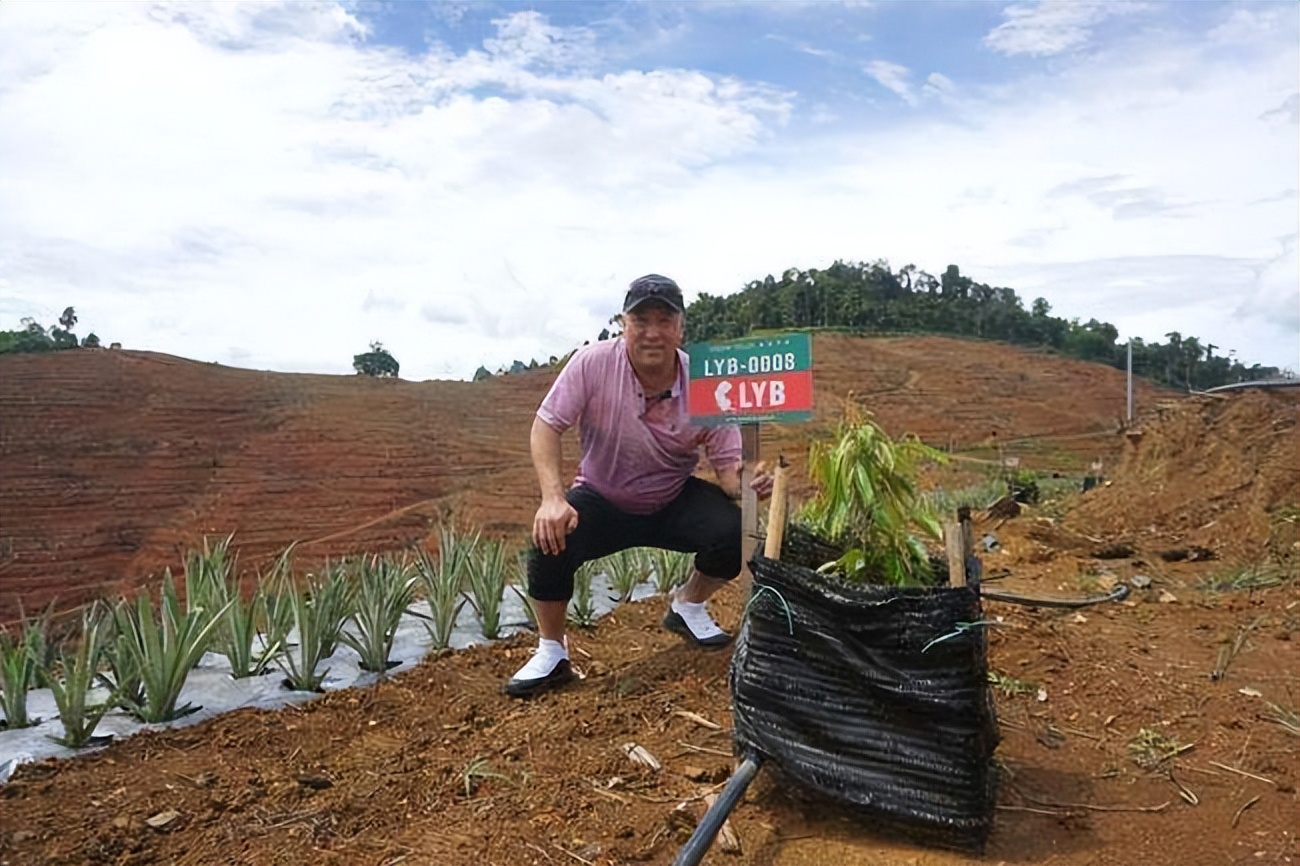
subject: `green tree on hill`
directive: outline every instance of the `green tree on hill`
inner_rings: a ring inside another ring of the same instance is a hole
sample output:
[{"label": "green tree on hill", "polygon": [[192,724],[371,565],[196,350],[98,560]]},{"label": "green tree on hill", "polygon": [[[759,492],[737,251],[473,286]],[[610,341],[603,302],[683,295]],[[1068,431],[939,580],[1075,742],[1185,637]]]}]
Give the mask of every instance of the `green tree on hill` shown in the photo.
[{"label": "green tree on hill", "polygon": [[47,328],[32,318],[21,318],[21,328],[16,330],[0,331],[0,353],[12,352],[17,353],[32,353],[76,349],[79,345],[91,348],[99,347],[99,338],[93,333],[80,343],[72,329],[78,321],[74,307],[66,307],[58,321],[58,324]]},{"label": "green tree on hill", "polygon": [[381,342],[375,341],[370,344],[370,351],[356,355],[353,359],[353,367],[359,375],[384,378],[389,377],[397,378],[400,367],[399,362],[383,347]]}]

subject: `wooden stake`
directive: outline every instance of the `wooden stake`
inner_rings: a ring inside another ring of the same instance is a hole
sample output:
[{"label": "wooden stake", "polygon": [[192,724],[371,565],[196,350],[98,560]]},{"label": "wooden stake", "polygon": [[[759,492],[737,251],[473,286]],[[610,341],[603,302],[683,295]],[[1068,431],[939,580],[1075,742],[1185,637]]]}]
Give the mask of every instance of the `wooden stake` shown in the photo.
[{"label": "wooden stake", "polygon": [[962,580],[960,584],[952,584],[964,586],[968,583],[968,576],[966,572],[966,565],[970,563],[974,554],[974,547],[970,508],[965,505],[957,509],[958,524],[960,528],[963,558]]},{"label": "wooden stake", "polygon": [[966,586],[964,533],[961,525],[957,523],[944,524],[943,533],[946,553],[949,567],[950,585],[954,587],[962,587]]},{"label": "wooden stake", "polygon": [[769,510],[764,556],[769,559],[779,560],[785,527],[787,507],[786,497],[786,466],[783,458],[779,458],[774,471],[773,488]]},{"label": "wooden stake", "polygon": [[747,587],[752,579],[747,563],[752,558],[757,542],[758,508],[757,495],[751,486],[759,458],[760,446],[759,423],[742,423],[740,426],[742,441],[741,504],[742,512],[742,568],[741,579]]},{"label": "wooden stake", "polygon": [[963,506],[957,509],[957,518],[962,530],[962,534],[963,548],[965,556],[969,557],[974,554],[973,533],[971,519],[971,509],[967,506]]}]

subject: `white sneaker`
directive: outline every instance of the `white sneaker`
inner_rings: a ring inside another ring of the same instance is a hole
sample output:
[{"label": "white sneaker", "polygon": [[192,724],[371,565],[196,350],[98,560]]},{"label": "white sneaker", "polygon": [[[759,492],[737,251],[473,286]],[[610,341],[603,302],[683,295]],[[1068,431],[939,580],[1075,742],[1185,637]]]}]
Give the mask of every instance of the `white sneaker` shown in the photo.
[{"label": "white sneaker", "polygon": [[669,610],[662,622],[665,628],[687,639],[691,643],[704,648],[718,648],[730,643],[731,636],[717,625],[707,611],[705,603],[692,603],[679,600],[674,593]]},{"label": "white sneaker", "polygon": [[542,638],[526,664],[506,683],[505,692],[512,697],[525,697],[569,682],[574,676],[570,662],[566,644]]}]

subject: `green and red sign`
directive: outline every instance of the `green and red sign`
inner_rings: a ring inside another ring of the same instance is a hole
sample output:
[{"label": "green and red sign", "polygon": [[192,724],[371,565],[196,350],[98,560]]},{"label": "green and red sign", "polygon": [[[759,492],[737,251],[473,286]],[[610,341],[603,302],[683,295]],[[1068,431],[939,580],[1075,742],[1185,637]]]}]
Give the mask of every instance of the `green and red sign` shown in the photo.
[{"label": "green and red sign", "polygon": [[811,340],[807,333],[792,333],[776,336],[717,343],[693,344],[685,348],[690,358],[690,379],[688,395],[688,410],[692,423],[707,426],[747,422],[799,422],[811,419],[813,403]]}]

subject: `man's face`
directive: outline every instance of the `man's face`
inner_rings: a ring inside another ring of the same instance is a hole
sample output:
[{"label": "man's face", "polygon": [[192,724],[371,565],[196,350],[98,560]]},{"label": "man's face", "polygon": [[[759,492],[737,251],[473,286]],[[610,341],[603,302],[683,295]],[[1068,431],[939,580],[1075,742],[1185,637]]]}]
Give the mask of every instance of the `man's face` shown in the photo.
[{"label": "man's face", "polygon": [[678,312],[665,305],[647,301],[624,316],[624,334],[630,359],[636,367],[651,369],[673,364],[676,358],[675,351],[680,345],[684,335],[684,317]]}]

